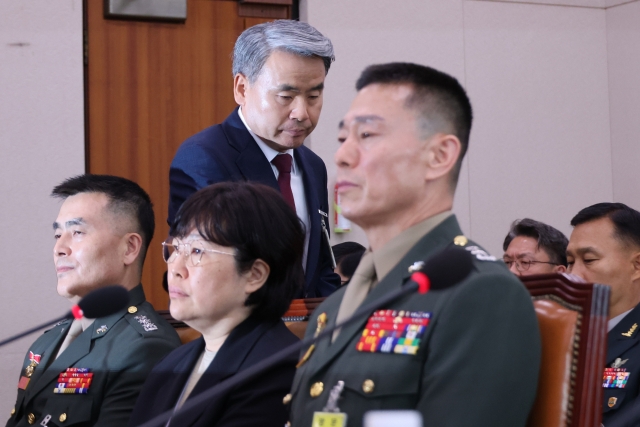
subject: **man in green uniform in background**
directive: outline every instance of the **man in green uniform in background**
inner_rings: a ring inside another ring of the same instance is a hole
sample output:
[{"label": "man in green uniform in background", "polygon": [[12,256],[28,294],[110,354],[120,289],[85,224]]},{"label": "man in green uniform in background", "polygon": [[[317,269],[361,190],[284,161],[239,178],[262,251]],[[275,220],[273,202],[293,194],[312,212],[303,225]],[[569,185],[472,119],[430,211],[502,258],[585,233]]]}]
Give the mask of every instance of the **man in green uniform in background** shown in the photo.
[{"label": "man in green uniform in background", "polygon": [[91,291],[109,285],[120,284],[130,291],[129,307],[107,317],[64,321],[47,331],[35,341],[28,351],[18,378],[17,400],[6,427],[34,425],[53,426],[125,426],[142,385],[148,373],[161,358],[180,345],[179,338],[171,326],[159,316],[146,300],[140,281],[145,255],[154,232],[154,214],[149,196],[135,183],[123,178],[100,175],[82,175],[67,180],[53,189],[52,195],[65,200],[53,225],[55,241],[53,256],[58,280],[57,292],[74,304]]},{"label": "man in green uniform in background", "polygon": [[414,64],[396,63],[367,67],[356,84],[358,93],[339,128],[340,146],[336,154],[337,184],[343,215],[364,229],[370,245],[348,286],[336,292],[314,311],[306,336],[348,318],[361,304],[367,304],[400,287],[418,263],[453,244],[466,248],[473,256],[474,269],[464,281],[444,290],[407,296],[348,326],[304,353],[292,387],[291,418],[293,427],[310,427],[314,425],[361,426],[367,410],[411,409],[421,412],[424,426],[495,426],[524,427],[535,397],[540,363],[540,337],[532,302],[523,285],[501,263],[463,235],[455,217],[451,212],[455,189],[463,157],[467,148],[472,118],[471,106],[464,90],[454,78],[436,70]]}]

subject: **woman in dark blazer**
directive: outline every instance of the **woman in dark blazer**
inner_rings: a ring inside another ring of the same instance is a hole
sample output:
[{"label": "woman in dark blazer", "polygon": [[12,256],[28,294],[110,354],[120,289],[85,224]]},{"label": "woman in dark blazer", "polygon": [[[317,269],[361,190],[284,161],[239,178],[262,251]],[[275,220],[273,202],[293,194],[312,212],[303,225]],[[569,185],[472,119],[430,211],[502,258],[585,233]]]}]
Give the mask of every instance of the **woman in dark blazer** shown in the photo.
[{"label": "woman in dark blazer", "polygon": [[265,426],[282,427],[288,419],[283,397],[289,392],[295,371],[296,357],[291,357],[262,375],[190,410],[179,410],[186,401],[298,340],[280,320],[303,281],[302,258],[305,236],[296,214],[276,191],[264,185],[241,182],[216,184],[202,189],[189,198],[180,209],[169,237],[163,244],[165,260],[168,264],[168,284],[171,315],[202,333],[203,337],[177,349],[164,358],[153,370],[144,385],[130,419],[130,426],[137,426],[168,410],[175,412],[169,425],[182,427],[211,426]]}]

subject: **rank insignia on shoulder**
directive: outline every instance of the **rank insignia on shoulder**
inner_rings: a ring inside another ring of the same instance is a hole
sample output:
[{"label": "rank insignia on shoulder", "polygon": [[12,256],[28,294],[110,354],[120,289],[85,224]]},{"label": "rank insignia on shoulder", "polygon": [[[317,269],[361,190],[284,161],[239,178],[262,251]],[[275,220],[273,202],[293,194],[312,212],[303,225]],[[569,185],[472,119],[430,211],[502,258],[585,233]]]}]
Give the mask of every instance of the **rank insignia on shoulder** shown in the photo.
[{"label": "rank insignia on shoulder", "polygon": [[146,332],[148,332],[153,331],[158,329],[158,327],[153,323],[147,317],[143,315],[139,315],[134,317],[134,319],[138,321],[143,327]]},{"label": "rank insignia on shoulder", "polygon": [[54,391],[55,394],[87,394],[89,390],[92,381],[93,375],[88,368],[67,368],[64,372],[59,374]]},{"label": "rank insignia on shoulder", "polygon": [[626,385],[630,376],[630,372],[627,372],[625,368],[605,368],[603,375],[603,388],[619,388],[623,389]]},{"label": "rank insignia on shoulder", "polygon": [[634,333],[638,327],[638,324],[636,323],[634,323],[630,329],[625,333],[620,334],[627,337],[631,337]]},{"label": "rank insignia on shoulder", "polygon": [[360,339],[356,346],[357,350],[363,352],[390,353],[416,355],[422,338],[430,321],[431,313],[425,312],[417,312],[390,310],[378,310],[368,319],[367,323]]},{"label": "rank insignia on shoulder", "polygon": [[496,257],[489,254],[485,251],[477,246],[469,246],[464,248],[478,259],[478,260],[483,261],[497,261]]}]

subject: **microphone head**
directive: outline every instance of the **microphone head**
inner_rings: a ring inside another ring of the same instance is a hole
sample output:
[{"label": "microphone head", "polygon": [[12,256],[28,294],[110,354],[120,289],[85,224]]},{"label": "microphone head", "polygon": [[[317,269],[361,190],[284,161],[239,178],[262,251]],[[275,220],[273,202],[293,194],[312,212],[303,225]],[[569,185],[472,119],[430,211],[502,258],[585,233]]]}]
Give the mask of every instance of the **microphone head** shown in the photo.
[{"label": "microphone head", "polygon": [[472,256],[470,252],[458,246],[454,246],[446,248],[426,261],[424,267],[420,270],[430,279],[430,289],[435,290],[444,289],[454,285],[465,279],[470,273],[473,267],[473,263]]},{"label": "microphone head", "polygon": [[129,302],[129,292],[123,287],[119,285],[112,285],[97,289],[91,292],[79,301],[78,306],[82,311],[83,317],[92,318],[98,318],[107,316],[115,313],[126,307]]}]

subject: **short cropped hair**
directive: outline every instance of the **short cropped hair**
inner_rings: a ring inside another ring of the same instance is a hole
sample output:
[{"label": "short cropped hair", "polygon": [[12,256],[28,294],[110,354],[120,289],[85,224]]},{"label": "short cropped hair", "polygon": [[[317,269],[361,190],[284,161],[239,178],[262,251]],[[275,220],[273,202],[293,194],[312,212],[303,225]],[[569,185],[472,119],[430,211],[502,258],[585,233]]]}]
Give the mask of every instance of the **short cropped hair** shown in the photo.
[{"label": "short cropped hair", "polygon": [[427,138],[439,132],[454,134],[461,142],[461,152],[456,164],[451,173],[452,184],[455,186],[458,180],[462,162],[468,148],[473,117],[472,108],[468,97],[464,89],[454,77],[432,68],[412,63],[402,63],[398,62],[374,65],[367,67],[362,73],[356,83],[356,89],[359,91],[365,87],[374,84],[399,85],[410,85],[413,89],[413,93],[407,98],[405,107],[417,111],[420,133]]},{"label": "short cropped hair", "polygon": [[622,203],[611,203],[606,202],[592,205],[583,209],[571,219],[571,225],[574,227],[581,224],[607,217],[613,223],[615,232],[615,237],[625,244],[638,248],[640,248],[640,212],[637,211]]},{"label": "short cropped hair", "polygon": [[125,178],[108,175],[84,174],[67,179],[52,189],[51,196],[62,199],[82,193],[100,193],[105,195],[109,200],[108,208],[114,213],[124,215],[130,218],[136,226],[136,231],[141,235],[143,244],[140,256],[141,263],[143,263],[150,243],[153,237],[155,228],[155,220],[152,202],[148,194],[136,183]]},{"label": "short cropped hair", "polygon": [[309,24],[303,22],[291,20],[278,20],[260,24],[250,27],[243,32],[236,41],[233,53],[233,62],[232,71],[233,75],[242,74],[252,83],[256,80],[269,56],[273,51],[278,50],[305,57],[317,57],[323,60],[326,74],[335,58],[332,44],[330,40]]},{"label": "short cropped hair", "polygon": [[354,253],[358,253],[361,255],[365,252],[366,248],[362,245],[356,242],[349,241],[336,244],[337,245],[332,246],[332,249],[337,266],[340,264],[342,259],[347,256]]},{"label": "short cropped hair", "polygon": [[566,250],[568,243],[568,239],[562,232],[551,226],[529,218],[525,218],[513,222],[503,244],[503,250],[506,251],[514,238],[520,236],[534,238],[537,240],[538,248],[544,250],[549,257],[551,262],[560,265],[567,266]]},{"label": "short cropped hair", "polygon": [[195,228],[205,240],[223,246],[235,248],[236,267],[239,274],[247,272],[258,258],[270,266],[270,272],[266,282],[261,288],[250,294],[245,302],[245,306],[253,306],[252,315],[265,320],[275,320],[281,318],[287,310],[296,292],[302,288],[304,281],[304,272],[302,268],[302,258],[304,247],[305,233],[296,214],[277,191],[265,185],[241,181],[219,183],[205,187],[188,198],[178,211],[174,225],[170,233],[172,237],[181,238],[186,236]]}]

